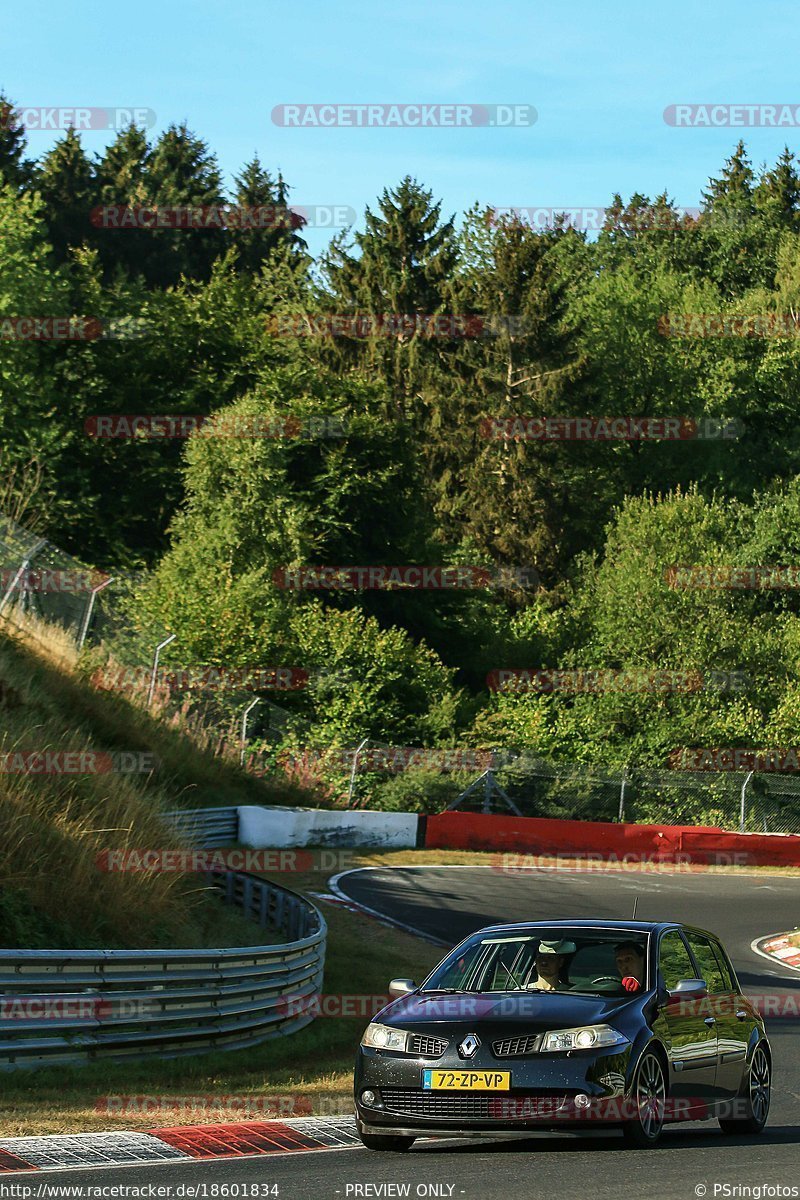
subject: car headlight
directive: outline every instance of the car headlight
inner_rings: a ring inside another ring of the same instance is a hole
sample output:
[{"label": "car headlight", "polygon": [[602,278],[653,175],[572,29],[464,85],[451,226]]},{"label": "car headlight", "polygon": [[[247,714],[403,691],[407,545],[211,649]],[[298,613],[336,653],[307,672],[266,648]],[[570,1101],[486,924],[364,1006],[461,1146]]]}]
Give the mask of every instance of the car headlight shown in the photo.
[{"label": "car headlight", "polygon": [[365,1031],[361,1041],[361,1046],[398,1051],[405,1051],[410,1037],[408,1032],[390,1027],[377,1023],[371,1023]]},{"label": "car headlight", "polygon": [[609,1025],[593,1025],[549,1032],[543,1035],[540,1053],[561,1052],[575,1050],[584,1050],[625,1045],[629,1041],[624,1035]]}]

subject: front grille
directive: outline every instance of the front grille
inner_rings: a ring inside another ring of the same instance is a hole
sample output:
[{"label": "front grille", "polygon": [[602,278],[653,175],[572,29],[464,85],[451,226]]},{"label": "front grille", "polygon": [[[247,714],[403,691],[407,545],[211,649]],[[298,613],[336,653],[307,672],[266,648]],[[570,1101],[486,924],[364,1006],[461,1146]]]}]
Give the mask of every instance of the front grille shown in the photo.
[{"label": "front grille", "polygon": [[413,1035],[410,1042],[410,1052],[425,1057],[438,1057],[445,1053],[448,1046],[448,1040],[428,1035]]},{"label": "front grille", "polygon": [[540,1035],[526,1035],[497,1041],[492,1044],[492,1053],[499,1058],[515,1057],[535,1053]]},{"label": "front grille", "polygon": [[560,1110],[564,1108],[568,1097],[564,1094],[525,1094],[513,1095],[484,1092],[435,1092],[418,1089],[384,1088],[380,1090],[386,1112],[402,1116],[426,1118],[511,1121],[541,1118],[556,1118]]}]

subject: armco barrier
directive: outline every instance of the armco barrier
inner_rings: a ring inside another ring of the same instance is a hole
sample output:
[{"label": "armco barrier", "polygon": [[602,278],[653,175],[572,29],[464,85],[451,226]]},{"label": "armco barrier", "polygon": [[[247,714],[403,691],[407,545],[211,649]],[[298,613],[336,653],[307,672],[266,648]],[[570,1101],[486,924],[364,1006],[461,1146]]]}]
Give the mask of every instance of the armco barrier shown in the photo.
[{"label": "armco barrier", "polygon": [[279,932],[287,939],[284,944],[216,949],[41,951],[0,950],[0,1071],[102,1059],[118,1061],[152,1056],[169,1057],[223,1049],[239,1049],[298,1030],[314,1018],[308,1012],[297,1015],[299,999],[319,993],[322,989],[327,927],[321,912],[302,896],[247,873],[221,872],[208,876],[208,882],[222,890],[226,900],[262,926]]},{"label": "armco barrier", "polygon": [[214,807],[202,809],[173,810],[164,814],[167,821],[181,837],[185,837],[189,842],[211,849],[234,844],[239,839],[239,826],[238,807]]},{"label": "armco barrier", "polygon": [[425,844],[427,848],[485,850],[544,855],[585,857],[591,855],[619,861],[626,857],[677,863],[800,866],[800,835],[731,833],[717,828],[690,826],[665,826],[574,821],[452,811],[429,816],[426,821]]}]

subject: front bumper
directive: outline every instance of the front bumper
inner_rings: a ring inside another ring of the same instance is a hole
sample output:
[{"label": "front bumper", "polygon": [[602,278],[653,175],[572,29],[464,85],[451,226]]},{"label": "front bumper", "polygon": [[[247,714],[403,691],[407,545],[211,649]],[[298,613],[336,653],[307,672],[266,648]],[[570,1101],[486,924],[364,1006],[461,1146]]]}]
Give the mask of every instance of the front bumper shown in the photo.
[{"label": "front bumper", "polygon": [[[422,1089],[422,1071],[427,1068],[464,1069],[464,1060],[410,1058],[359,1047],[354,1082],[355,1112],[364,1132],[421,1136],[427,1134],[456,1135],[494,1131],[521,1132],[535,1128],[577,1127],[601,1123],[612,1124],[625,1120],[625,1098],[631,1048],[604,1053],[577,1051],[562,1055],[542,1055],[504,1060],[474,1058],[468,1066],[476,1070],[511,1070],[511,1088],[506,1091],[443,1091]],[[374,1092],[375,1100],[367,1104],[361,1094],[366,1090]]]}]

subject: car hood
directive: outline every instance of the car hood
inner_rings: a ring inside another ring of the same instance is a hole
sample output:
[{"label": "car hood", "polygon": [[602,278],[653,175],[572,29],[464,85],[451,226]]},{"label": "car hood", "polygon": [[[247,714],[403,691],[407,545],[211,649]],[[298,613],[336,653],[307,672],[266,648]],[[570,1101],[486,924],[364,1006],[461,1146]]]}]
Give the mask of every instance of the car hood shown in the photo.
[{"label": "car hood", "polygon": [[522,993],[458,993],[454,994],[430,993],[416,993],[396,999],[372,1019],[401,1028],[417,1028],[421,1025],[453,1028],[462,1024],[469,1025],[479,1021],[523,1027],[530,1032],[608,1022],[613,1018],[619,1019],[641,1005],[649,993],[643,993],[632,999],[581,995],[566,993],[539,993],[531,991]]}]

